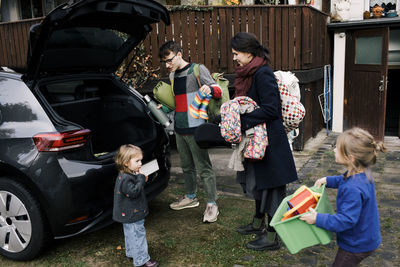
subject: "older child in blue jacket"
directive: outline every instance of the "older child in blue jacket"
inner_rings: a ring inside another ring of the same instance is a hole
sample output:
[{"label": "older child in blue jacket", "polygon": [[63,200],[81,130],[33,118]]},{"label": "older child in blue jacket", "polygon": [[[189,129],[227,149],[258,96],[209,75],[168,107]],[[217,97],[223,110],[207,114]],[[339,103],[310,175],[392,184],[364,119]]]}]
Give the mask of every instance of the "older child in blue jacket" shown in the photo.
[{"label": "older child in blue jacket", "polygon": [[148,252],[148,246],[146,238],[146,231],[144,225],[144,218],[149,214],[146,197],[144,191],[144,185],[148,178],[140,172],[143,155],[140,147],[128,144],[120,147],[116,156],[115,160],[119,173],[116,180],[114,191],[114,197],[113,220],[122,223],[125,237],[126,256],[133,259],[134,266],[139,266],[154,267],[159,265],[156,261],[151,261]]},{"label": "older child in blue jacket", "polygon": [[330,176],[318,179],[314,184],[320,187],[323,183],[329,188],[337,188],[337,213],[332,215],[328,214],[317,213],[313,210],[308,214],[303,215],[300,219],[308,223],[337,233],[337,241],[339,248],[333,264],[333,266],[357,266],[362,260],[370,255],[377,249],[381,242],[379,219],[374,183],[372,179],[370,167],[376,163],[377,151],[387,151],[382,142],[376,143],[371,135],[366,131],[359,128],[353,128],[342,133],[337,139],[337,145],[334,150],[337,163],[347,166],[347,172],[339,176]]}]

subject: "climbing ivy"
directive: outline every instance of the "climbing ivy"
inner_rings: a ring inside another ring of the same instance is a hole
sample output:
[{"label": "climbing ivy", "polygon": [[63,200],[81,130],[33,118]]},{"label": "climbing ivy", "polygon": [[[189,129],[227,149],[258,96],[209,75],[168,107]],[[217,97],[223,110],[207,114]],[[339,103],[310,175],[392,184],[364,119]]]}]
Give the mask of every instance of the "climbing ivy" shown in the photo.
[{"label": "climbing ivy", "polygon": [[[151,79],[155,79],[159,78],[159,73],[160,67],[156,68],[152,67],[151,60],[152,60],[152,56],[148,54],[142,42],[141,44],[134,48],[133,52],[131,53],[132,57],[126,59],[121,65],[115,74],[119,77],[126,83],[134,88],[141,88],[147,81]],[[127,64],[132,60],[128,70],[126,72],[122,78],[122,76],[127,67]]]},{"label": "climbing ivy", "polygon": [[213,7],[207,6],[200,6],[182,5],[176,5],[172,6],[168,6],[167,9],[170,11],[209,11],[213,10]]}]

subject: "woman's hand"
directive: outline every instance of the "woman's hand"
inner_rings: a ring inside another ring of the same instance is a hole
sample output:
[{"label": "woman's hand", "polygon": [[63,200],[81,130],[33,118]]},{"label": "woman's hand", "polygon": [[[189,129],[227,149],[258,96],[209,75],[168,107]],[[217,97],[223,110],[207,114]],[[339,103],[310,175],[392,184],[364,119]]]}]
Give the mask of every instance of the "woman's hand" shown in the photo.
[{"label": "woman's hand", "polygon": [[162,104],[158,104],[157,107],[157,109],[161,109],[162,108]]},{"label": "woman's hand", "polygon": [[327,183],[326,178],[327,177],[322,177],[324,178],[321,178],[315,181],[314,187],[315,186],[317,186],[318,188],[322,187],[320,186]]},{"label": "woman's hand", "polygon": [[208,95],[211,95],[211,90],[209,86],[207,85],[202,85],[200,89],[199,90],[204,93]]},{"label": "woman's hand", "polygon": [[310,213],[304,215],[299,218],[299,219],[304,221],[309,224],[315,224],[317,216],[317,212],[314,209],[310,208]]}]

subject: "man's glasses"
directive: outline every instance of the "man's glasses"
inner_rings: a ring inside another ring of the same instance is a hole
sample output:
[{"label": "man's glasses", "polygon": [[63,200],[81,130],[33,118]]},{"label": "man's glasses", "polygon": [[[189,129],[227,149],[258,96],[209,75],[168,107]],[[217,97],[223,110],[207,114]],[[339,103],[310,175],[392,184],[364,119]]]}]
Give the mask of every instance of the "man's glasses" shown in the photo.
[{"label": "man's glasses", "polygon": [[173,59],[176,57],[176,53],[172,58],[164,60],[161,60],[161,63],[165,64],[169,64],[172,63]]}]

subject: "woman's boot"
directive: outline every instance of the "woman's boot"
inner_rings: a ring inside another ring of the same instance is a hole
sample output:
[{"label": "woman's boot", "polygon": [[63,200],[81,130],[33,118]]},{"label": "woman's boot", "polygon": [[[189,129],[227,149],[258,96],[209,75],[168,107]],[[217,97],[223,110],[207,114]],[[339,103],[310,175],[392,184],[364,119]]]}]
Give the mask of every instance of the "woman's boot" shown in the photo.
[{"label": "woman's boot", "polygon": [[251,241],[246,244],[246,247],[249,249],[261,251],[264,250],[276,250],[280,248],[277,235],[276,232],[270,232],[266,231],[260,235],[256,240]]},{"label": "woman's boot", "polygon": [[236,230],[239,233],[244,235],[255,234],[261,234],[265,228],[265,221],[264,217],[262,218],[258,218],[254,217],[252,223],[238,227]]}]

